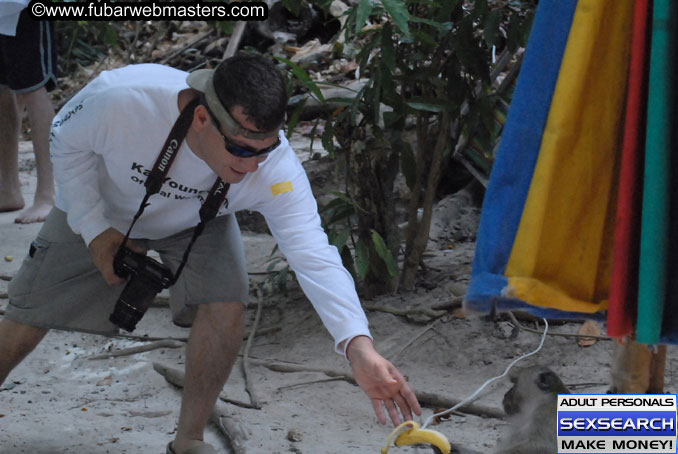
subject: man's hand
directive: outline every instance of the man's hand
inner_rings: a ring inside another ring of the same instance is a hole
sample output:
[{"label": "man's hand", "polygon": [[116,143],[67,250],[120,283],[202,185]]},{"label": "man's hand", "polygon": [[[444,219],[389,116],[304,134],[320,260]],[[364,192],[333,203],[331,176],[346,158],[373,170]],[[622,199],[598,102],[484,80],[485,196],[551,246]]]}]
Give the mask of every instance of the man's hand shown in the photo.
[{"label": "man's hand", "polygon": [[391,420],[396,427],[401,421],[398,409],[405,420],[412,420],[412,412],[420,416],[422,411],[414,392],[411,390],[404,377],[392,364],[376,352],[370,339],[365,336],[360,336],[351,340],[347,349],[347,356],[350,362],[356,382],[371,400],[375,412],[381,424],[387,424],[387,419],[384,411],[385,407]]},{"label": "man's hand", "polygon": [[[109,228],[94,238],[89,245],[89,250],[95,265],[99,270],[107,283],[110,285],[119,285],[125,283],[126,280],[115,274],[113,264],[114,257],[124,239],[124,235],[113,228]],[[145,254],[145,250],[136,244],[132,240],[128,240],[126,246],[133,251]]]}]

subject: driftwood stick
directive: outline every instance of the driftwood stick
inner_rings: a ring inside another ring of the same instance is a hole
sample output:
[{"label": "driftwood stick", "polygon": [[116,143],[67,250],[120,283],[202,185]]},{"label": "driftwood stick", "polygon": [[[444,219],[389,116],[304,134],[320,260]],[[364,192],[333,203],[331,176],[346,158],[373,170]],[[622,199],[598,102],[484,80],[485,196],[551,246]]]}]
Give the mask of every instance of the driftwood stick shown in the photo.
[{"label": "driftwood stick", "polygon": [[222,415],[215,411],[212,416],[212,420],[226,437],[228,440],[234,454],[246,454],[247,452],[245,443],[248,437],[247,432],[241,425],[239,422],[229,415]]},{"label": "driftwood stick", "polygon": [[180,388],[184,388],[184,380],[185,376],[183,371],[162,364],[154,361],[153,366],[154,370],[165,377],[168,382]]},{"label": "driftwood stick", "polygon": [[[421,392],[415,392],[415,393],[421,405],[437,408],[452,408],[463,400],[452,397],[439,395],[427,392]],[[486,417],[498,419],[503,419],[505,415],[504,411],[498,408],[484,406],[470,403],[456,410],[456,411],[467,414],[471,414],[482,417]]]},{"label": "driftwood stick", "polygon": [[167,340],[186,342],[188,341],[188,337],[157,337],[142,335],[138,335],[122,333],[117,333],[106,337],[128,339],[143,342],[153,342]]},{"label": "driftwood stick", "polygon": [[210,37],[216,30],[215,28],[211,28],[211,29],[197,36],[193,39],[189,41],[184,44],[179,48],[167,55],[162,58],[158,63],[165,64],[173,58],[182,53],[188,49],[196,45],[200,42]]},{"label": "driftwood stick", "polygon": [[90,360],[99,360],[123,356],[127,356],[162,348],[179,348],[185,345],[183,341],[168,339],[162,340],[139,346],[132,347],[115,351],[108,353],[91,356],[86,359]]},{"label": "driftwood stick", "polygon": [[[154,362],[153,364],[154,370],[165,377],[168,382],[180,388],[184,388],[184,372],[178,369],[167,366],[160,363]],[[244,408],[253,409],[257,409],[249,403],[229,398],[224,395],[220,395],[219,398],[223,401]]]},{"label": "driftwood stick", "polygon": [[404,345],[397,351],[387,357],[391,361],[398,356],[422,336],[435,327],[441,319],[439,318],[435,320],[413,337]]},{"label": "driftwood stick", "polygon": [[[345,380],[350,383],[356,384],[354,377],[350,372],[316,367],[310,367],[299,365],[270,362],[259,360],[255,360],[256,363],[273,371],[284,373],[301,372],[316,372],[323,373],[327,376]],[[446,396],[440,396],[432,393],[420,391],[415,391],[416,397],[423,406],[438,408],[450,408],[459,403],[462,399]],[[500,419],[505,417],[505,413],[501,409],[472,404],[468,404],[457,411],[467,414],[471,414],[482,417],[488,417]]]},{"label": "driftwood stick", "polygon": [[[575,338],[584,339],[590,339],[605,340],[609,341],[613,338],[606,336],[590,335],[571,333],[559,333],[547,332],[547,335],[554,336]],[[512,311],[507,311],[512,323],[521,330],[525,331],[539,334],[543,334],[543,330],[539,330],[526,327],[519,323]]]},{"label": "driftwood stick", "polygon": [[244,350],[242,364],[246,390],[250,396],[252,405],[256,408],[261,408],[261,400],[258,395],[251,380],[250,379],[251,375],[249,367],[249,354],[251,347],[260,319],[263,306],[263,301],[262,290],[257,284],[255,287],[255,291],[257,298],[257,309],[253,323]]},{"label": "driftwood stick", "polygon": [[223,56],[223,60],[233,56],[236,53],[242,39],[247,23],[246,21],[238,21],[235,25],[233,32],[230,37],[228,44]]},{"label": "driftwood stick", "polygon": [[343,379],[351,383],[356,384],[355,380],[350,372],[317,367],[312,367],[287,363],[273,362],[258,360],[252,360],[252,363],[258,364],[272,371],[283,373],[308,372],[317,372],[322,373],[330,377],[334,377]]},{"label": "driftwood stick", "polygon": [[425,308],[399,308],[388,305],[374,305],[367,303],[363,303],[363,309],[371,311],[377,311],[389,313],[394,315],[403,316],[424,315],[433,318],[438,318],[447,314],[447,311],[438,311]]},{"label": "driftwood stick", "polygon": [[[122,333],[117,333],[119,334],[110,335],[106,337],[129,339],[139,341],[152,342],[166,340],[174,340],[184,342],[188,341],[188,337],[156,337],[141,335],[137,335]],[[262,329],[258,329],[255,337],[263,336],[280,330],[280,327],[270,327]],[[245,339],[250,335],[246,334]]]},{"label": "driftwood stick", "polygon": [[430,309],[437,310],[448,310],[457,308],[462,307],[463,303],[464,297],[458,296],[447,301],[435,304]]},{"label": "driftwood stick", "polygon": [[325,379],[314,380],[296,383],[289,385],[278,387],[276,391],[280,391],[300,387],[307,386],[313,384],[324,383],[342,380],[342,377],[329,377]]},{"label": "driftwood stick", "polygon": [[570,390],[578,388],[594,387],[601,386],[607,386],[610,384],[606,382],[585,382],[583,383],[566,383],[565,386]]}]

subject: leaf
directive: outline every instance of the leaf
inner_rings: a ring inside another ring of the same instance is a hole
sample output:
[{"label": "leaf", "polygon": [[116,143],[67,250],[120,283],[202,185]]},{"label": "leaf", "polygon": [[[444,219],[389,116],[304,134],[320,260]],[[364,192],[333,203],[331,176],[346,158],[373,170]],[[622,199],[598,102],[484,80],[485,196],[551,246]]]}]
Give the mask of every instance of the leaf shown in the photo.
[{"label": "leaf", "polygon": [[287,136],[289,137],[298,123],[302,112],[307,102],[308,98],[305,98],[299,103],[293,112],[289,119],[287,123]]},{"label": "leaf", "polygon": [[342,198],[338,197],[335,193],[336,198],[332,200],[320,208],[319,211],[324,214],[325,213],[335,210],[345,205],[350,202],[348,202]]},{"label": "leaf", "polygon": [[406,142],[402,142],[401,149],[400,148],[401,156],[401,171],[405,178],[406,184],[411,191],[414,188],[416,180],[417,165],[412,148],[410,144]]},{"label": "leaf", "polygon": [[235,28],[235,22],[233,21],[219,21],[217,22],[216,23],[217,27],[227,35],[229,36],[232,35]]},{"label": "leaf", "polygon": [[454,14],[456,10],[462,11],[463,1],[461,0],[443,0],[443,2],[436,13],[436,16],[439,22],[445,21],[450,19]]},{"label": "leaf", "polygon": [[390,277],[395,277],[398,273],[398,267],[396,262],[391,252],[387,247],[382,237],[376,230],[372,230],[372,241],[374,245],[376,252],[386,265]]},{"label": "leaf", "polygon": [[521,20],[518,14],[512,14],[509,20],[507,34],[507,46],[511,52],[515,52],[517,48],[521,46],[522,36],[521,23],[520,25]]},{"label": "leaf", "polygon": [[375,125],[379,124],[380,109],[381,101],[381,92],[382,78],[384,77],[384,73],[378,68],[373,76],[374,86],[373,86],[371,95],[370,102],[372,109],[373,121]]},{"label": "leaf", "polygon": [[398,128],[397,122],[398,124],[406,117],[400,113],[396,111],[384,111],[383,115],[383,119],[385,128]]},{"label": "leaf", "polygon": [[350,235],[350,229],[346,228],[348,229],[345,229],[335,237],[331,243],[333,245],[339,250],[343,250],[342,249],[346,243]]},{"label": "leaf", "polygon": [[330,157],[334,157],[335,152],[334,145],[334,136],[335,132],[334,128],[334,124],[329,121],[325,122],[325,128],[321,137],[321,142],[325,150],[329,153]]},{"label": "leaf", "polygon": [[406,4],[403,0],[382,0],[383,7],[388,13],[397,27],[398,27],[405,36],[406,40],[410,38],[410,34],[408,21],[410,17]]},{"label": "leaf", "polygon": [[483,32],[486,44],[490,48],[498,44],[499,40],[500,32],[500,27],[502,16],[501,12],[497,10],[492,10],[485,19]]},{"label": "leaf", "polygon": [[386,24],[382,31],[382,35],[381,56],[383,63],[390,73],[394,73],[396,66],[396,58],[395,49],[393,45],[392,34],[392,28],[390,24]]},{"label": "leaf", "polygon": [[453,27],[453,23],[448,21],[449,22],[440,22],[420,17],[414,16],[410,16],[410,21],[413,22],[425,24],[433,27],[440,32],[445,33],[450,31]]},{"label": "leaf", "polygon": [[289,267],[283,267],[279,272],[277,276],[275,277],[276,281],[276,285],[278,289],[286,293],[287,285],[286,287],[287,282],[287,278],[289,271]]},{"label": "leaf", "polygon": [[363,239],[359,238],[356,245],[355,252],[355,262],[358,274],[363,280],[367,275],[369,264],[369,250]]},{"label": "leaf", "polygon": [[350,249],[345,245],[341,250],[340,257],[341,255],[343,265],[349,272],[354,280],[357,280],[356,277],[355,263],[351,254]]},{"label": "leaf", "polygon": [[287,9],[291,12],[296,16],[298,17],[299,15],[302,4],[301,0],[282,0],[282,2],[286,9]]},{"label": "leaf", "polygon": [[351,106],[354,104],[355,100],[352,98],[335,97],[333,98],[326,98],[325,102],[329,103],[334,104],[341,106]]},{"label": "leaf", "polygon": [[435,46],[439,43],[438,42],[431,34],[426,32],[423,30],[419,29],[415,29],[413,33],[414,37],[419,41],[423,42],[423,43],[431,46]]},{"label": "leaf", "polygon": [[334,195],[339,199],[352,206],[355,206],[355,202],[347,195],[343,193],[339,192],[333,192],[333,196]]},{"label": "leaf", "polygon": [[[586,335],[601,336],[601,330],[600,326],[597,321],[591,320],[586,320],[581,326],[578,332],[579,335]],[[593,345],[597,343],[597,339],[591,338],[578,338],[578,345],[582,347],[587,347]]]},{"label": "leaf", "polygon": [[359,33],[365,25],[369,17],[373,10],[374,6],[373,0],[361,0],[357,7],[355,29],[355,33]]},{"label": "leaf", "polygon": [[117,47],[118,43],[118,35],[117,31],[111,26],[109,25],[105,28],[104,33],[104,41],[111,47]]},{"label": "leaf", "polygon": [[369,88],[374,82],[370,79],[362,88],[357,95],[351,108],[350,115],[350,125],[356,125],[357,120],[360,107],[360,102],[363,97]]},{"label": "leaf", "polygon": [[[372,39],[367,42],[363,47],[357,57],[357,60],[359,64],[359,68],[360,74],[365,74],[367,65],[370,59],[370,56],[373,50],[381,45],[381,34],[371,33]],[[366,84],[361,91],[365,89],[368,84]],[[357,96],[356,99],[360,99]]]},{"label": "leaf", "polygon": [[417,111],[423,111],[435,113],[439,113],[445,111],[452,111],[454,106],[447,102],[439,100],[432,98],[425,98],[420,97],[416,98],[413,98],[413,101],[407,101],[407,106]]},{"label": "leaf", "polygon": [[286,64],[290,67],[293,74],[296,77],[313,93],[320,102],[325,102],[324,97],[320,89],[317,84],[313,81],[305,70],[290,60],[286,58],[280,57],[272,57]]}]

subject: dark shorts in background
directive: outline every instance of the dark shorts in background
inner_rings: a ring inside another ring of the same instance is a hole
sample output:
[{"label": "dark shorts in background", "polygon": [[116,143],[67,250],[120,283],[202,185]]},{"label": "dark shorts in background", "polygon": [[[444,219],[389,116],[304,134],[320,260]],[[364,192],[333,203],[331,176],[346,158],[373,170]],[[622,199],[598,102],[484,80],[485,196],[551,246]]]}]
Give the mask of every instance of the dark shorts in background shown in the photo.
[{"label": "dark shorts in background", "polygon": [[[116,333],[118,328],[107,320],[124,285],[109,287],[93,263],[88,249],[81,236],[73,233],[67,224],[65,212],[54,208],[46,220],[21,267],[9,285],[9,303],[6,309],[5,318],[32,326],[104,334]],[[216,302],[240,302],[247,304],[249,289],[244,249],[239,229],[234,215],[218,216],[208,224],[193,246],[187,263],[177,283],[170,288],[170,304],[174,324],[186,327],[192,324],[198,304]],[[149,249],[158,252],[163,263],[175,272],[192,235],[192,228],[160,240],[136,240]]]},{"label": "dark shorts in background", "polygon": [[31,18],[27,8],[21,12],[15,37],[0,35],[0,85],[7,86],[16,93],[27,93],[45,86],[49,92],[56,86],[56,47],[54,41],[53,23],[49,21],[36,21]]}]

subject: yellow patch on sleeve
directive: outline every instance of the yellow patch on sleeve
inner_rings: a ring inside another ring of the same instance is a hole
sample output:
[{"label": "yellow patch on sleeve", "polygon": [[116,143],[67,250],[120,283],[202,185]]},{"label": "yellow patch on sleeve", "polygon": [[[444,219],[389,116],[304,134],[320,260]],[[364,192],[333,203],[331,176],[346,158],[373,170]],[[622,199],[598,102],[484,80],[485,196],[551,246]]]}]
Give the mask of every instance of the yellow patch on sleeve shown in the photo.
[{"label": "yellow patch on sleeve", "polygon": [[288,181],[280,183],[271,186],[271,189],[273,196],[293,191],[293,186],[291,181]]}]

